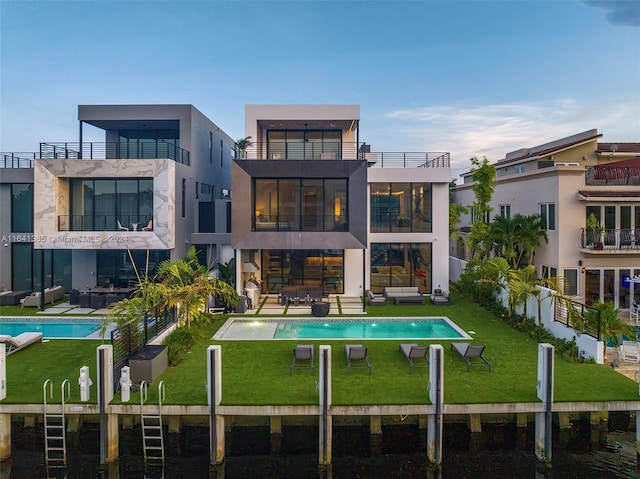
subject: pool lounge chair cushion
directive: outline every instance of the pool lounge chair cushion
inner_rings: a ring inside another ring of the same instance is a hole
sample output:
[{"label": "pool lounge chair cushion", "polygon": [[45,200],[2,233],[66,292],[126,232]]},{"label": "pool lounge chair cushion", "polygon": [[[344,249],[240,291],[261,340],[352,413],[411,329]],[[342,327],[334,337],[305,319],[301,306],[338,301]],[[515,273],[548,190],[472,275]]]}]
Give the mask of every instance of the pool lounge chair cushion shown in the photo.
[{"label": "pool lounge chair cushion", "polygon": [[293,352],[293,356],[290,368],[290,376],[295,368],[309,368],[313,373],[314,365],[314,345],[303,345],[299,344],[294,347]]},{"label": "pool lounge chair cushion", "polygon": [[428,356],[428,346],[420,346],[415,343],[400,344],[399,348],[401,352],[405,355],[410,365],[410,372],[411,374],[414,367],[429,367]]},{"label": "pool lounge chair cushion", "polygon": [[367,352],[367,348],[360,344],[345,344],[345,352],[347,359],[347,367],[349,374],[352,368],[369,368],[369,374],[371,374],[371,365],[368,359]]},{"label": "pool lounge chair cushion", "polygon": [[[471,366],[480,365],[486,365],[491,372],[491,363],[482,355],[486,346],[484,345],[472,345],[468,343],[451,343],[451,349],[456,352],[464,359],[467,364],[467,371],[470,371]],[[481,360],[482,362],[477,361],[477,359]]]},{"label": "pool lounge chair cushion", "polygon": [[7,335],[0,335],[0,343],[4,343],[6,346],[6,353],[9,354],[16,352],[34,343],[42,340],[43,336],[42,332],[24,332],[14,337]]}]

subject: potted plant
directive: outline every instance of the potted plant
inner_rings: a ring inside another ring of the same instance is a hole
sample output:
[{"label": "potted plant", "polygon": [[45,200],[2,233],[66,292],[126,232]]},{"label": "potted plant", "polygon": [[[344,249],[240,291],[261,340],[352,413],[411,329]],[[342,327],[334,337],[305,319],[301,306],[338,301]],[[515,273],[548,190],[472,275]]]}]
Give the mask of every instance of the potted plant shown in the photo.
[{"label": "potted plant", "polygon": [[252,136],[247,136],[247,137],[237,140],[236,143],[237,148],[240,150],[241,156],[242,159],[246,158],[246,149],[252,145],[251,138],[252,140]]},{"label": "potted plant", "polygon": [[588,217],[586,222],[587,238],[587,243],[593,243],[595,249],[599,250],[603,249],[603,236],[604,228],[594,213],[591,213]]}]

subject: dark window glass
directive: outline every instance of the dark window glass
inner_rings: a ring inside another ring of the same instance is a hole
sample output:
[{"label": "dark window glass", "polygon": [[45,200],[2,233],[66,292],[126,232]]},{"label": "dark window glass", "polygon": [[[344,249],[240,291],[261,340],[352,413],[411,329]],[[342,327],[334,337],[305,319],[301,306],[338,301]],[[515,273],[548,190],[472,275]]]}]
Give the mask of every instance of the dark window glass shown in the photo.
[{"label": "dark window glass", "polygon": [[96,272],[97,286],[106,287],[113,283],[116,287],[126,287],[137,284],[138,277],[143,278],[147,275],[152,278],[156,275],[159,264],[163,261],[169,259],[169,251],[165,250],[149,250],[148,272],[146,268],[147,262],[147,250],[131,250],[130,252],[134,262],[132,265],[128,250],[99,250],[96,252],[97,260],[97,268]]},{"label": "dark window glass", "polygon": [[33,232],[33,184],[11,184],[11,232],[18,233],[29,233]]},{"label": "dark window glass", "polygon": [[344,293],[344,254],[343,250],[262,250],[262,293],[278,293],[284,287],[322,287],[323,295]]},{"label": "dark window glass", "polygon": [[33,286],[32,281],[33,277],[32,258],[32,243],[11,243],[11,250],[12,280],[11,289],[15,291],[28,291],[33,290]]},{"label": "dark window glass", "polygon": [[377,293],[383,292],[384,287],[391,286],[396,287],[407,286],[418,287],[421,292],[430,293],[432,289],[431,281],[432,247],[431,243],[372,243],[370,250],[371,254],[370,265],[370,290]]},{"label": "dark window glass", "polygon": [[371,232],[432,232],[432,186],[428,183],[371,183],[370,188],[370,225]]},{"label": "dark window glass", "polygon": [[186,215],[186,179],[182,179],[181,188],[181,216],[184,218]]},{"label": "dark window glass", "polygon": [[199,210],[199,232],[204,233],[211,233],[215,232],[215,217],[214,202],[198,202]]}]

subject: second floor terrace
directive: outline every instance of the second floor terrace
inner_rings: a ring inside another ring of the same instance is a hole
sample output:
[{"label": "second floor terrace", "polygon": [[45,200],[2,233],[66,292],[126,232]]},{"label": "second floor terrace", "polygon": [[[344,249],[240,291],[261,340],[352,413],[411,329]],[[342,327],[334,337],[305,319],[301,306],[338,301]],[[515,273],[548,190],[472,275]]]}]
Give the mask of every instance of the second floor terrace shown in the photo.
[{"label": "second floor terrace", "polygon": [[143,159],[166,158],[190,166],[190,152],[170,142],[163,140],[130,140],[126,141],[112,142],[46,142],[40,143],[40,151],[25,153],[0,152],[0,168],[33,168],[35,159],[85,159],[89,160],[110,159]]},{"label": "second floor terrace", "polygon": [[235,146],[235,159],[241,160],[366,160],[370,167],[385,168],[450,168],[450,154],[446,152],[372,152],[369,144],[358,142],[343,142],[339,140],[324,140],[316,141],[308,140],[295,140],[260,142],[251,142],[249,146],[242,148]]},{"label": "second floor terrace", "polygon": [[587,167],[585,171],[585,184],[589,186],[606,185],[640,185],[640,160],[638,165],[600,165]]}]

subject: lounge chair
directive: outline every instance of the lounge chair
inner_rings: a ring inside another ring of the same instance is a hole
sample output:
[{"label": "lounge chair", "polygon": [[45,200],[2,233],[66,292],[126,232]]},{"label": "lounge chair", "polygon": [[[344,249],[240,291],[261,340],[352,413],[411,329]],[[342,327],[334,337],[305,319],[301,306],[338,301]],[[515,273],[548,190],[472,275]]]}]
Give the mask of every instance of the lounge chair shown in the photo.
[{"label": "lounge chair", "polygon": [[24,332],[14,337],[7,335],[0,335],[0,343],[4,343],[6,346],[6,353],[10,354],[22,349],[34,343],[42,340],[43,336],[42,332]]},{"label": "lounge chair", "polygon": [[[411,343],[407,344],[400,344],[399,349],[404,354],[408,361],[410,365],[410,372],[411,374],[414,367],[429,367],[428,356],[428,346],[419,346],[415,343]],[[422,359],[425,359],[423,364]]]},{"label": "lounge chair", "polygon": [[[345,344],[345,351],[347,359],[347,365],[348,373],[350,373],[352,367],[355,368],[369,368],[369,374],[371,374],[371,366],[367,356],[367,348],[360,344]],[[353,363],[359,363],[354,365]]]},{"label": "lounge chair", "polygon": [[129,228],[122,225],[120,221],[121,220],[117,220],[117,224],[118,230],[123,231],[129,231]]},{"label": "lounge chair", "polygon": [[295,368],[309,368],[313,373],[314,365],[314,345],[301,345],[299,344],[294,347],[293,352],[293,356],[290,368],[290,376]]},{"label": "lounge chair", "polygon": [[153,220],[149,220],[149,221],[146,226],[142,228],[142,231],[152,231],[153,229]]},{"label": "lounge chair", "polygon": [[619,356],[622,361],[633,362],[637,363],[640,362],[640,343],[633,341],[623,340],[621,345],[619,348]]},{"label": "lounge chair", "polygon": [[[451,349],[455,351],[464,359],[467,364],[467,370],[468,372],[472,366],[486,364],[491,372],[491,363],[482,355],[486,345],[472,345],[468,343],[451,343]],[[474,360],[478,357],[483,363]]]}]

